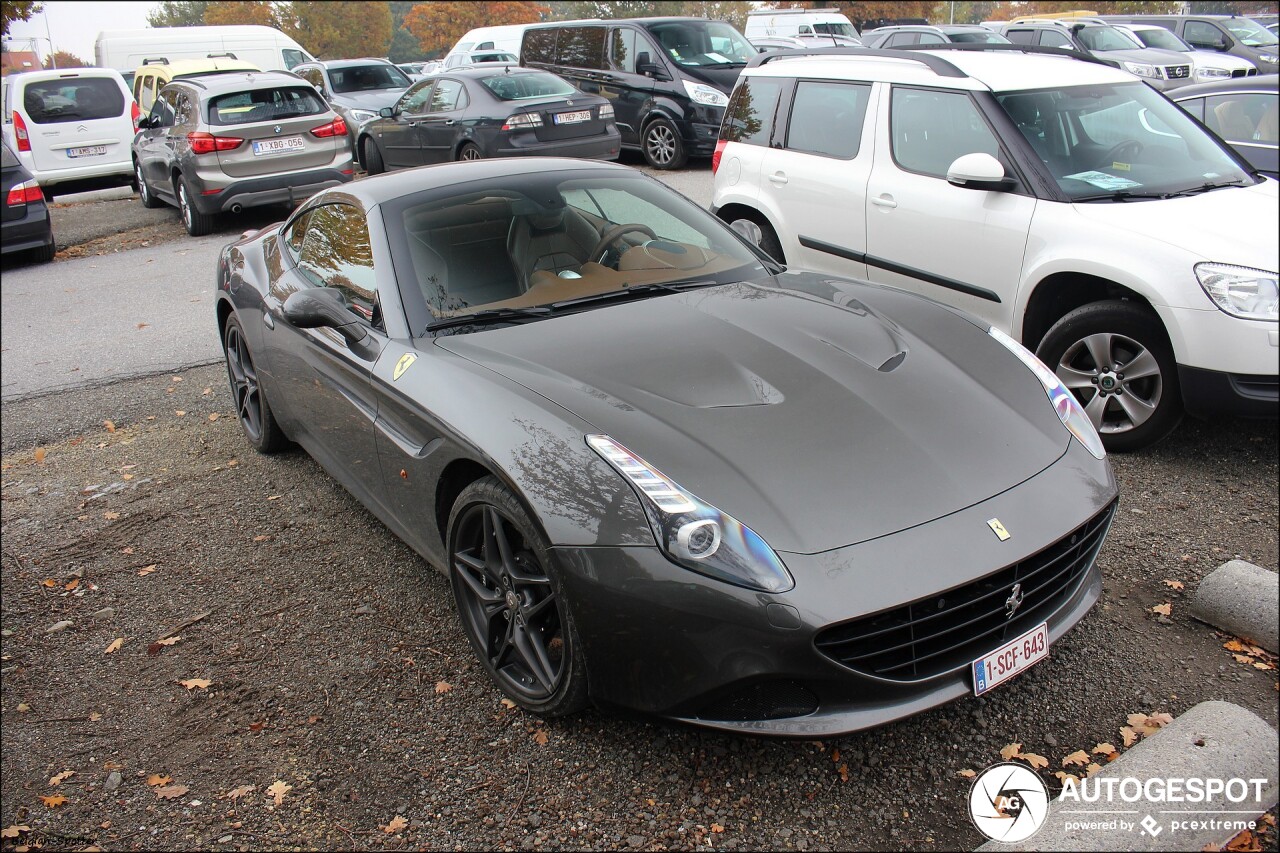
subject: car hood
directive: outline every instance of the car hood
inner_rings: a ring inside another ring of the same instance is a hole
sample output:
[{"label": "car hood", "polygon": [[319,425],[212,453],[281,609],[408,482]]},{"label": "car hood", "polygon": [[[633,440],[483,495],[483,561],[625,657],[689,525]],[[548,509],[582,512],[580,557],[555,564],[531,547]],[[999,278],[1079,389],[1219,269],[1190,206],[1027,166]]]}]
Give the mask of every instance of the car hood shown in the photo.
[{"label": "car hood", "polygon": [[776,550],[811,554],[859,542],[930,521],[991,497],[1030,478],[1062,456],[1070,438],[1034,375],[976,324],[930,301],[898,291],[800,272],[777,277],[778,286],[742,283],[655,297],[517,326],[437,338],[436,345],[479,363],[557,404],[628,447],[691,492],[758,531]]},{"label": "car hood", "polygon": [[[1276,181],[1265,180],[1251,187],[1220,189],[1189,197],[1138,202],[1103,202],[1075,203],[1074,210],[1112,232],[1123,231],[1142,235],[1192,253],[1207,261],[1240,265],[1275,272],[1278,266],[1276,233],[1280,227],[1280,209]],[[1194,228],[1187,227],[1188,223],[1196,223]]]},{"label": "car hood", "polygon": [[381,90],[335,94],[331,98],[332,103],[347,108],[365,109],[376,113],[380,108],[394,105],[405,91],[404,89],[385,89]]},{"label": "car hood", "polygon": [[1129,49],[1102,51],[1092,51],[1094,56],[1107,60],[1126,61],[1161,66],[1176,64],[1189,64],[1189,59],[1185,54],[1158,48],[1135,48]]}]

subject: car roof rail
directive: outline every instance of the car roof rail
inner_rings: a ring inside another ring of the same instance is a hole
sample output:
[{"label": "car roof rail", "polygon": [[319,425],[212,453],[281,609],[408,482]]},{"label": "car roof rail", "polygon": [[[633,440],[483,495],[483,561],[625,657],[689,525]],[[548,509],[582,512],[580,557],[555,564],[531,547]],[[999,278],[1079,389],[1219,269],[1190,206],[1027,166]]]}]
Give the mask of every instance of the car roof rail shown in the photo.
[{"label": "car roof rail", "polygon": [[927,54],[917,56],[904,54],[900,49],[875,49],[848,47],[825,47],[773,52],[761,54],[751,59],[747,67],[758,67],[777,60],[806,56],[817,56],[840,57],[844,56],[885,58],[917,61],[931,69],[939,76],[946,77],[965,78],[969,75],[943,58]]},{"label": "car roof rail", "polygon": [[229,58],[234,60],[238,59],[234,53],[230,52],[225,52],[223,53],[211,53],[207,54],[207,58],[213,59],[216,58]]},{"label": "car roof rail", "polygon": [[1100,58],[1073,48],[1055,47],[1040,45],[989,43],[951,43],[946,45],[905,45],[892,49],[896,51],[942,50],[953,50],[969,52],[1014,52],[1064,57],[1112,68],[1121,67],[1114,61]]},{"label": "car roof rail", "polygon": [[143,59],[142,65],[144,66],[154,64],[161,64],[165,65],[169,64],[169,59],[166,57],[152,57]]}]

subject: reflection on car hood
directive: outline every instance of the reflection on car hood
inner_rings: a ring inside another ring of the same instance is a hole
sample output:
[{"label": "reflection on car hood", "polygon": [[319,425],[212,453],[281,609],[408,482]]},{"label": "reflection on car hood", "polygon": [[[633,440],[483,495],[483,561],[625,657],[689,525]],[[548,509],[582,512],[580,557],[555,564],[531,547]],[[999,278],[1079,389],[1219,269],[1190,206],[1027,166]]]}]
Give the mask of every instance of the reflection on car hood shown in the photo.
[{"label": "reflection on car hood", "polygon": [[355,108],[368,110],[376,112],[383,107],[388,107],[394,105],[404,92],[403,88],[344,93],[335,93],[332,97],[332,102],[347,108]]},{"label": "reflection on car hood", "polygon": [[437,345],[492,369],[570,411],[639,454],[687,489],[754,528],[777,550],[812,553],[859,542],[932,520],[1000,493],[1046,468],[1064,453],[1069,438],[1036,378],[980,327],[949,310],[901,291],[791,272],[776,279],[781,287],[735,284],[645,299],[527,324],[439,338]]},{"label": "reflection on car hood", "polygon": [[1158,48],[1135,48],[1127,49],[1103,51],[1092,51],[1093,55],[1108,60],[1125,61],[1160,66],[1189,64],[1189,59],[1185,54]]}]

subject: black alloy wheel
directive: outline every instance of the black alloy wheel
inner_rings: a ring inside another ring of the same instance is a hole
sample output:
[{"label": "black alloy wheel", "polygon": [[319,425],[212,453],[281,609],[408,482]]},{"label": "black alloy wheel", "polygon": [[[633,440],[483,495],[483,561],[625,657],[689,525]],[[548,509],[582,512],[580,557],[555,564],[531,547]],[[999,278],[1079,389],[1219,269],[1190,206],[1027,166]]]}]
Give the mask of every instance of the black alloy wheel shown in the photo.
[{"label": "black alloy wheel", "polygon": [[466,142],[460,148],[457,155],[459,161],[472,161],[484,159],[483,153],[477,145],[471,142]]},{"label": "black alloy wheel", "polygon": [[287,446],[288,442],[276,421],[258,380],[258,376],[241,326],[238,320],[233,316],[228,319],[224,334],[224,351],[232,397],[238,419],[249,442],[257,451],[266,454],[275,453]]},{"label": "black alloy wheel", "polygon": [[549,554],[516,498],[496,478],[488,477],[469,485],[455,502],[449,527],[450,577],[456,603],[465,632],[486,670],[504,693],[524,709],[550,718],[579,711],[586,703],[586,677],[572,621],[555,579],[547,572]]}]

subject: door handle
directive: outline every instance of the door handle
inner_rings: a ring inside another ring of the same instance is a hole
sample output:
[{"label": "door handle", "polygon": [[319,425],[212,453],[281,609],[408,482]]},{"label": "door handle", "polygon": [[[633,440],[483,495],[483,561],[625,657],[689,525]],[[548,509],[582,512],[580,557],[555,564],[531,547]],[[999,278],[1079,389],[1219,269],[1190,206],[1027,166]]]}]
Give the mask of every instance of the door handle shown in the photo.
[{"label": "door handle", "polygon": [[888,193],[881,196],[871,199],[872,203],[877,206],[891,209],[897,207],[897,203]]},{"label": "door handle", "polygon": [[456,124],[456,120],[452,119],[448,119],[443,122],[444,125],[449,126]]},{"label": "door handle", "polygon": [[273,330],[275,326],[274,320],[268,310],[263,312],[263,320],[264,324],[268,329]]},{"label": "door handle", "polygon": [[785,185],[789,180],[783,171],[778,171],[768,177],[769,181],[777,185]]},{"label": "door handle", "polygon": [[406,126],[409,127],[416,127],[418,123],[415,121],[410,121],[412,122],[407,122]]}]

